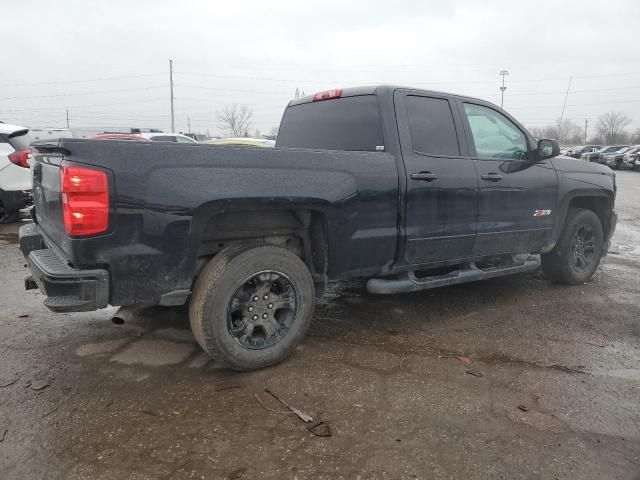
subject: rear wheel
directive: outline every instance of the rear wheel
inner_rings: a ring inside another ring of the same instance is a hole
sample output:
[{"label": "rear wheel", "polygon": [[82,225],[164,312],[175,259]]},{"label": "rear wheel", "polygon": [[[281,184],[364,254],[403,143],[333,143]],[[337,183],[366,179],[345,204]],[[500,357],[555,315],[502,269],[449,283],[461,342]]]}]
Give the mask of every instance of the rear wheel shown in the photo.
[{"label": "rear wheel", "polygon": [[598,267],[604,248],[603,232],[599,218],[592,210],[574,208],[569,210],[566,223],[560,238],[554,249],[550,252],[541,256],[543,270],[546,276],[553,281],[565,284],[576,284],[583,283],[589,279]]},{"label": "rear wheel", "polygon": [[232,246],[219,253],[207,264],[197,279],[190,305],[189,317],[192,330],[200,346],[211,356],[224,361],[232,368],[238,370],[253,370],[280,362],[289,355],[303,338],[311,322],[315,302],[313,281],[310,272],[302,260],[286,249],[270,245],[253,243]]}]

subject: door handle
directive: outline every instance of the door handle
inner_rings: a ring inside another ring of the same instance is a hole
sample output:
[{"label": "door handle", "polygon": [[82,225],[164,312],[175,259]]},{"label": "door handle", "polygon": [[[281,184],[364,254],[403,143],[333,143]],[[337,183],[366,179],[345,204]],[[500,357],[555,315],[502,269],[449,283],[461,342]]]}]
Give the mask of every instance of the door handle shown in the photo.
[{"label": "door handle", "polygon": [[499,181],[503,179],[503,176],[499,174],[495,173],[490,173],[481,175],[481,179],[491,181]]},{"label": "door handle", "polygon": [[417,172],[419,173],[414,173],[410,175],[410,178],[414,180],[420,180],[430,182],[438,178],[438,175],[430,172]]}]

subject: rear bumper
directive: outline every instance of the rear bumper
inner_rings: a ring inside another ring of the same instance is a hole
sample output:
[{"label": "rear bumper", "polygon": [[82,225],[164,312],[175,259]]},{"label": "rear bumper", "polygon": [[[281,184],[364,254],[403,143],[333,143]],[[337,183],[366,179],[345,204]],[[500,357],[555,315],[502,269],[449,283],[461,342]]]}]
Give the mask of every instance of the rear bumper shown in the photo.
[{"label": "rear bumper", "polygon": [[19,233],[20,248],[28,262],[32,277],[28,278],[25,282],[26,289],[34,288],[34,284],[47,297],[43,303],[48,309],[55,312],[68,312],[91,311],[108,306],[109,292],[109,275],[107,270],[101,269],[82,270],[71,267],[65,259],[53,248],[47,248],[44,238],[37,225],[29,224],[21,227]]}]

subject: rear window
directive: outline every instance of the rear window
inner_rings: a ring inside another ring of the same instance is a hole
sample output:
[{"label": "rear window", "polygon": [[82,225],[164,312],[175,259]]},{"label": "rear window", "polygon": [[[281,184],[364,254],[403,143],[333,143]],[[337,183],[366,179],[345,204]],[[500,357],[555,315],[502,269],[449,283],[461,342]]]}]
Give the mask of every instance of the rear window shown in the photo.
[{"label": "rear window", "polygon": [[276,143],[276,147],[327,149],[354,151],[371,151],[382,150],[384,145],[381,120],[377,99],[375,95],[362,95],[301,104],[287,108],[280,126]]},{"label": "rear window", "polygon": [[16,151],[24,150],[30,148],[30,144],[34,141],[34,138],[28,133],[28,129],[23,131],[17,132],[17,135],[9,137],[8,141]]}]

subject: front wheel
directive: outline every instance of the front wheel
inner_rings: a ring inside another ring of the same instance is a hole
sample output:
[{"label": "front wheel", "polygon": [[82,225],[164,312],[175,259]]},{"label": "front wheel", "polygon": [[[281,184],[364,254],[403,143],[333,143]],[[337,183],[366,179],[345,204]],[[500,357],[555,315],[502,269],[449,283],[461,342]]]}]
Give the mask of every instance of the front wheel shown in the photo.
[{"label": "front wheel", "polygon": [[218,254],[206,265],[196,281],[189,309],[190,324],[195,337],[202,348],[212,357],[222,360],[235,370],[253,370],[280,362],[290,354],[303,338],[311,322],[315,301],[314,284],[308,268],[300,258],[283,248],[265,244],[246,243],[229,247]]},{"label": "front wheel", "polygon": [[604,237],[601,223],[598,217],[593,211],[585,209],[571,208],[568,213],[565,226],[558,242],[552,251],[541,256],[543,271],[549,279],[558,283],[573,285],[583,283],[589,279],[598,267],[604,248]]}]

